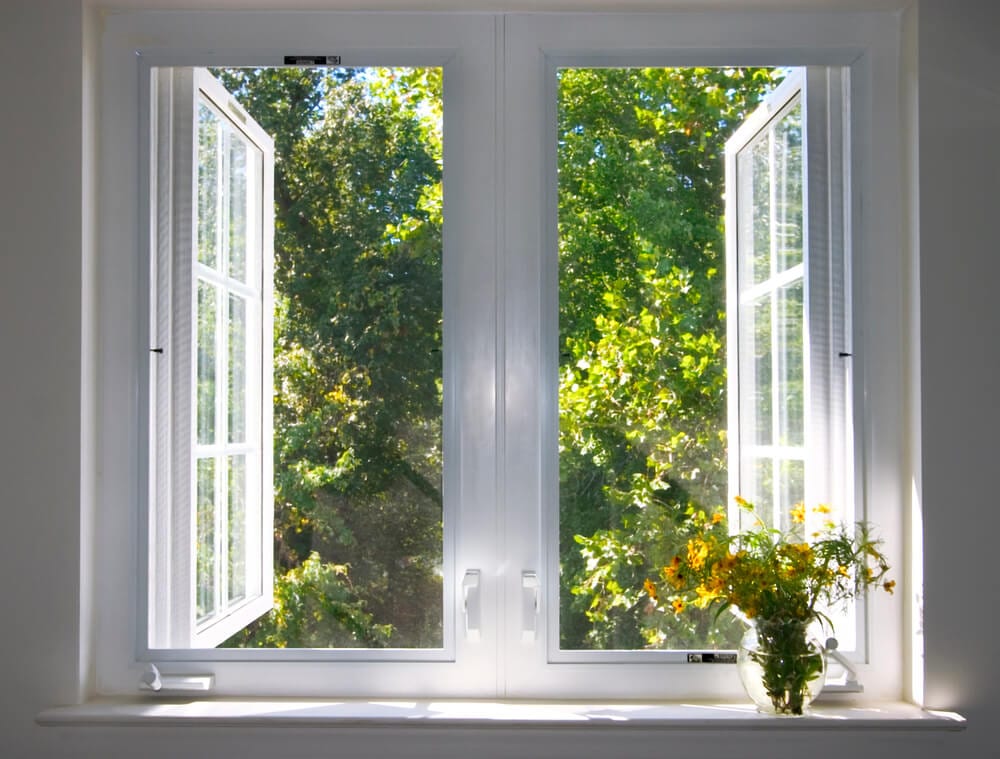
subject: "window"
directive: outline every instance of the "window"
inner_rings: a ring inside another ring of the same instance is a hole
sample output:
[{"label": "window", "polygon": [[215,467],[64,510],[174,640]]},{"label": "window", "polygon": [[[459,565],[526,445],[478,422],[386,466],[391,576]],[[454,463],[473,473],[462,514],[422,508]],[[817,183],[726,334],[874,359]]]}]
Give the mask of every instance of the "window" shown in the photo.
[{"label": "window", "polygon": [[[187,260],[190,298],[177,288],[164,298],[190,322],[174,320],[170,338],[193,343],[186,366],[154,352],[151,367],[162,361],[191,380],[181,384],[125,357],[134,386],[161,400],[155,413],[105,420],[109,452],[163,428],[165,397],[186,396],[187,408],[170,401],[171,458],[130,454],[109,462],[110,481],[134,484],[109,490],[103,524],[126,542],[130,520],[141,522],[150,497],[162,504],[165,467],[171,488],[186,482],[187,496],[139,526],[142,537],[154,537],[148,556],[131,566],[127,556],[106,555],[103,576],[150,580],[108,590],[108,636],[100,645],[102,689],[130,693],[142,662],[153,661],[165,672],[211,672],[218,694],[644,698],[664,696],[738,698],[739,686],[726,666],[687,664],[685,650],[723,644],[721,639],[581,648],[563,645],[560,537],[560,379],[586,355],[565,359],[560,333],[560,213],[560,84],[571,72],[791,66],[774,75],[785,80],[740,130],[733,119],[726,193],[729,245],[715,247],[730,333],[729,457],[714,474],[719,492],[751,492],[781,520],[792,498],[830,500],[893,528],[898,515],[900,472],[891,452],[901,433],[900,420],[870,400],[891,398],[892,373],[873,372],[862,357],[899,333],[898,313],[853,283],[900,265],[895,255],[863,255],[895,234],[876,214],[857,215],[860,193],[895,165],[869,161],[876,147],[891,143],[891,104],[895,85],[880,61],[888,37],[879,16],[863,29],[833,21],[820,33],[764,13],[719,27],[705,16],[566,17],[302,14],[277,27],[256,14],[211,14],[192,24],[189,15],[136,13],[109,18],[108,100],[117,112],[155,115],[108,127],[139,167],[158,164],[129,135],[161,130],[153,145],[163,148],[161,87],[146,83],[236,67],[282,67],[285,61],[334,56],[348,69],[437,68],[442,78],[443,223],[440,250],[440,345],[427,364],[440,363],[440,584],[440,635],[369,647],[311,638],[296,646],[230,646],[232,636],[269,609],[274,542],[268,534],[269,403],[267,213],[234,215],[232,209],[266,208],[268,142],[283,135],[260,136],[212,83],[201,88],[205,139],[195,162],[195,121],[191,120],[190,154],[174,155],[173,166],[189,166],[187,207],[198,211],[189,244],[173,239],[172,268]],[[869,630],[899,639],[899,613],[875,604],[858,618],[855,654],[870,692],[892,694],[900,681],[897,664],[869,656]],[[128,238],[158,240],[150,223],[108,230],[116,283],[134,276],[162,295],[162,266],[147,265],[155,250],[130,259]],[[153,169],[128,196],[107,190],[141,221],[153,215],[162,183]],[[748,50],[745,42],[777,27],[789,32],[788,47]],[[849,321],[848,303],[882,325],[876,334],[860,333]],[[158,348],[155,329],[134,328],[131,345]],[[107,325],[112,346],[131,343],[124,328]],[[164,533],[191,549],[181,556],[165,548]],[[165,47],[142,47],[152,23]],[[126,643],[132,629],[137,657],[122,656]],[[677,288],[685,271],[660,271]],[[176,581],[173,596],[160,587],[164,575]],[[140,322],[143,308],[132,303],[131,323]],[[111,167],[127,187],[129,171]],[[125,53],[140,47],[139,65]],[[186,513],[187,526],[169,523]]]}]

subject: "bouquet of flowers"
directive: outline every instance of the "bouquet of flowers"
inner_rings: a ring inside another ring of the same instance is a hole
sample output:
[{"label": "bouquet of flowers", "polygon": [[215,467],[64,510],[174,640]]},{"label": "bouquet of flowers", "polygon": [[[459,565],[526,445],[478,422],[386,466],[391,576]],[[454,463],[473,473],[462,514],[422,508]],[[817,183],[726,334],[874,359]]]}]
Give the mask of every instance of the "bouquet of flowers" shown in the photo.
[{"label": "bouquet of flowers", "polygon": [[825,670],[823,650],[812,644],[806,630],[817,621],[832,629],[832,623],[823,610],[861,595],[869,588],[878,586],[891,593],[896,582],[885,579],[890,567],[880,549],[881,541],[872,537],[868,523],[858,523],[853,531],[828,519],[830,508],[821,504],[812,509],[822,522],[809,536],[805,536],[806,508],[801,503],[791,510],[792,529],[784,531],[766,526],[751,503],[738,496],[736,502],[753,519],[751,528],[731,534],[724,513],[693,515],[699,528],[683,550],[661,569],[658,577],[645,579],[644,590],[651,600],[666,613],[683,614],[686,608],[716,606],[719,613],[733,606],[755,626],[756,645],[741,647],[740,656],[753,665],[760,677],[760,683],[743,682],[749,692],[762,685],[770,704],[758,704],[777,714],[801,714],[810,699],[810,690]]}]

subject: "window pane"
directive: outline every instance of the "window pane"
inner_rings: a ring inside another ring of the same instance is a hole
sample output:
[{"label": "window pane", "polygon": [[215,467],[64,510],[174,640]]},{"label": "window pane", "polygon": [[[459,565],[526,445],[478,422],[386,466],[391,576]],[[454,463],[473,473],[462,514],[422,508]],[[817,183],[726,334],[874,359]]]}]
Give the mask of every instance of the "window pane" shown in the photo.
[{"label": "window pane", "polygon": [[740,412],[747,425],[744,441],[762,445],[770,445],[773,439],[773,357],[771,296],[767,295],[754,302],[751,309],[746,309],[752,316],[752,320],[746,327],[743,334],[752,339],[750,350],[745,354],[751,363],[752,384],[740,400],[744,409]]},{"label": "window pane", "polygon": [[[563,69],[558,73],[559,393],[560,644],[562,649],[619,649],[733,646],[740,633],[727,617],[696,609],[682,618],[658,609],[642,591],[644,578],[655,577],[693,533],[691,514],[724,508],[727,493],[723,151],[725,142],[778,76],[768,70],[698,69]],[[772,297],[749,306],[751,367],[759,407],[754,436],[770,441]],[[757,252],[748,269],[760,279],[771,276],[767,140],[748,160],[744,177],[764,215],[746,214],[747,229]]]},{"label": "window pane", "polygon": [[790,512],[793,507],[805,501],[805,465],[803,460],[785,460],[780,462],[779,469],[779,487],[776,508],[781,517],[780,525],[783,530],[791,530],[795,526],[791,519]]},{"label": "window pane", "polygon": [[218,300],[216,287],[202,280],[198,280],[197,326],[197,443],[202,444],[213,444],[216,440],[216,406],[217,314]]},{"label": "window pane", "polygon": [[[775,526],[781,522],[774,521],[774,461],[771,457],[763,458],[755,458],[748,455],[745,459],[748,465],[746,469],[749,476],[741,476],[741,490],[747,493],[746,498],[755,504],[758,515],[770,526]],[[749,528],[753,525],[741,524],[741,528]]]},{"label": "window pane", "polygon": [[741,267],[740,277],[742,281],[760,283],[771,277],[771,195],[770,141],[768,132],[764,133],[739,155],[737,172],[740,189],[739,219],[741,244],[745,253],[740,257]]},{"label": "window pane", "polygon": [[229,147],[228,166],[228,270],[229,276],[242,282],[246,280],[247,270],[248,172],[250,168],[248,157],[249,148],[242,135],[229,128],[227,138]]},{"label": "window pane", "polygon": [[220,141],[221,124],[217,114],[207,105],[200,101],[198,108],[198,222],[197,248],[198,262],[215,269],[218,265],[219,227],[219,215]]},{"label": "window pane", "polygon": [[778,296],[778,339],[775,348],[778,367],[777,385],[779,430],[779,444],[785,446],[804,446],[804,387],[805,383],[804,364],[803,281],[799,280],[780,288]]},{"label": "window pane", "polygon": [[247,537],[246,510],[246,482],[247,472],[245,455],[228,457],[228,503],[227,526],[228,584],[228,603],[233,604],[246,596],[246,549]]},{"label": "window pane", "polygon": [[[274,386],[275,595],[280,601],[275,610],[230,639],[225,645],[254,647],[437,648],[443,645],[442,415],[444,386],[442,367],[442,97],[440,68],[232,69],[213,73],[275,141]],[[230,150],[229,275],[240,280],[252,262],[242,258],[240,238],[258,233],[238,218],[240,209],[254,204],[251,182],[242,183],[257,171],[254,151],[243,153],[234,132]],[[243,389],[249,371],[240,336],[252,322],[235,295],[229,303],[230,439],[234,445],[251,434]],[[230,565],[237,563],[238,536],[232,536]],[[234,484],[229,507],[243,509]]]},{"label": "window pane", "polygon": [[775,198],[774,202],[776,262],[777,271],[783,271],[803,262],[803,221],[802,216],[803,204],[802,163],[801,105],[797,103],[773,127],[775,188]]},{"label": "window pane", "polygon": [[210,617],[216,612],[216,529],[216,495],[215,458],[202,458],[197,460],[196,507],[196,595],[197,621],[201,622]]},{"label": "window pane", "polygon": [[228,341],[229,348],[228,361],[228,383],[229,387],[228,408],[228,437],[230,443],[238,443],[246,441],[246,429],[247,411],[246,404],[247,382],[247,308],[246,299],[238,295],[230,294],[229,298]]}]

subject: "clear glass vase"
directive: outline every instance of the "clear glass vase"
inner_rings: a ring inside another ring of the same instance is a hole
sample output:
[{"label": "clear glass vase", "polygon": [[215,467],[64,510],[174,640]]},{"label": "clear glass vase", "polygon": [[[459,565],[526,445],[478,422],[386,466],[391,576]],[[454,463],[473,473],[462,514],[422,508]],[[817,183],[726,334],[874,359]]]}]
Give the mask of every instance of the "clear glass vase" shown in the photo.
[{"label": "clear glass vase", "polygon": [[737,659],[738,672],[745,690],[760,712],[782,716],[801,716],[808,713],[809,706],[822,690],[826,669],[826,657],[822,645],[808,634],[808,623],[795,619],[757,620],[745,633],[740,643]]}]

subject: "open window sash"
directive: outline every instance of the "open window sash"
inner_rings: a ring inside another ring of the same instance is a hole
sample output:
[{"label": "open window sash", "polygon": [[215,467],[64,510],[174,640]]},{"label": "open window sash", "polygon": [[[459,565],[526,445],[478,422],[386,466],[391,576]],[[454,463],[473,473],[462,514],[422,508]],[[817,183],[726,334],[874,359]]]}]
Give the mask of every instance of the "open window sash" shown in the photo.
[{"label": "open window sash", "polygon": [[272,433],[271,400],[273,141],[205,69],[162,68],[154,76],[156,124],[153,145],[156,204],[156,240],[153,377],[155,437],[149,542],[149,645],[153,648],[199,648],[216,646],[271,609],[273,574]]},{"label": "open window sash", "polygon": [[[846,121],[845,74],[838,68],[795,69],[727,141],[726,174],[729,439],[729,491],[754,503],[768,526],[789,530],[793,505],[807,503],[803,534],[808,537],[824,521],[855,522],[851,398],[851,342],[847,205],[844,198]],[[843,651],[857,648],[855,609],[830,610]],[[747,527],[745,514],[733,507],[730,524]],[[828,505],[831,513],[816,513],[811,506]]]}]

